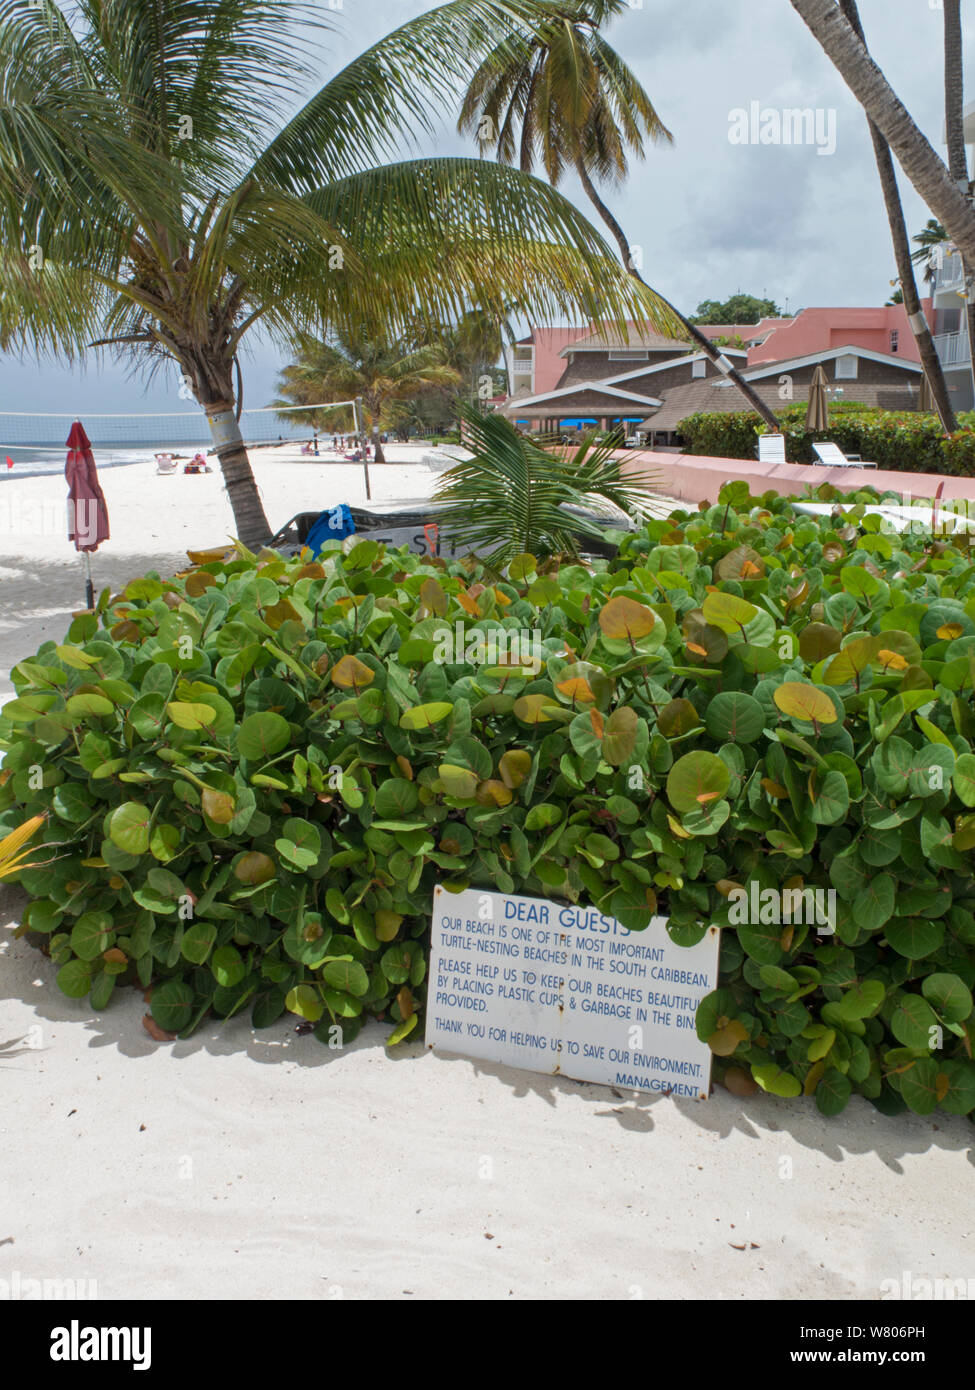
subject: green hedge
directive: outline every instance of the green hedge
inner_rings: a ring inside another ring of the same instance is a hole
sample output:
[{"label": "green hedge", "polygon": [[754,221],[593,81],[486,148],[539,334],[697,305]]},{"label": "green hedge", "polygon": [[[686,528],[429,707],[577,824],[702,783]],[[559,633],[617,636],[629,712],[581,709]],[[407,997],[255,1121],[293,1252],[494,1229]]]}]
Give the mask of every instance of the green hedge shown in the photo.
[{"label": "green hedge", "polygon": [[[0,833],[36,812],[49,816],[36,857],[53,861],[19,874],[31,898],[23,929],[50,954],[63,992],[104,1010],[120,984],[151,985],[156,1026],[186,1035],[209,1014],[227,1017],[246,1009],[259,1029],[289,1013],[325,1041],[352,1034],[368,1014],[393,1021],[396,1041],[422,1018],[432,887],[477,885],[593,903],[638,931],[659,911],[677,944],[696,943],[712,921],[723,926],[720,988],[702,1003],[696,1024],[728,1086],[789,1096],[807,1092],[831,1115],[856,1091],[886,1110],[970,1112],[975,1106],[971,988],[975,985],[975,713],[975,568],[965,540],[886,536],[863,508],[842,523],[798,516],[786,501],[730,484],[715,507],[650,523],[611,562],[547,572],[523,556],[495,583],[468,565],[388,552],[362,537],[333,543],[319,564],[243,553],[172,579],[142,578],[73,622],[65,644],[49,642],[12,672],[18,694],[0,714]],[[792,887],[836,894],[830,925],[762,920]],[[761,895],[762,911],[741,916],[740,890]]]},{"label": "green hedge", "polygon": [[[834,442],[847,454],[857,454],[883,468],[899,471],[944,473],[975,477],[975,432],[967,428],[946,439],[936,415],[876,410],[849,402],[829,405],[829,429],[818,432],[806,431],[806,404],[794,404],[777,412],[786,438],[787,459],[802,464],[815,462],[812,443],[828,440]],[[698,413],[680,421],[679,428],[689,454],[754,460],[758,433],[765,428],[758,414],[744,411],[727,413]]]}]

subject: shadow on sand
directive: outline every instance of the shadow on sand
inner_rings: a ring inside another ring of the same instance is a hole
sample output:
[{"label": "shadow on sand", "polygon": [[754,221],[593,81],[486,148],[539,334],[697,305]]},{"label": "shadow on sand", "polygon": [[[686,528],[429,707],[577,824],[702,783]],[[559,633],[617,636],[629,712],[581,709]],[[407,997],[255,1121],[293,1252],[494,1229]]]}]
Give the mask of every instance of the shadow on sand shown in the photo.
[{"label": "shadow on sand", "polygon": [[[717,1086],[707,1104],[513,1069],[456,1054],[437,1053],[440,1064],[466,1066],[477,1076],[492,1078],[518,1099],[533,1094],[555,1109],[560,1097],[583,1098],[595,1116],[630,1131],[652,1133],[657,1106],[672,1105],[700,1130],[722,1138],[736,1132],[757,1141],[776,1133],[787,1133],[799,1145],[838,1163],[846,1156],[873,1153],[892,1173],[904,1173],[903,1159],[933,1150],[963,1153],[975,1168],[975,1130],[970,1119],[945,1114],[884,1116],[862,1098],[854,1097],[845,1113],[829,1120],[808,1100],[787,1101],[760,1094],[742,1099]],[[52,963],[24,940],[14,940],[7,928],[17,923],[27,898],[20,889],[0,886],[0,1017],[10,1018],[9,1002],[20,1001],[39,1021],[84,1023],[91,1048],[110,1048],[135,1061],[153,1055],[164,1045],[176,1060],[204,1051],[216,1057],[244,1053],[254,1063],[323,1068],[340,1055],[310,1035],[302,1036],[284,1018],[267,1030],[254,1031],[246,1015],[226,1021],[208,1019],[192,1037],[160,1045],[145,1032],[141,1020],[147,1009],[139,989],[123,990],[102,1015],[93,1012],[87,1000],[74,1001],[59,993]],[[0,1024],[0,1070],[29,1068],[32,1053],[27,1031],[15,1036],[9,1024]],[[348,1047],[353,1052],[383,1048],[388,1027],[371,1021]],[[403,1044],[385,1057],[391,1066],[408,1066],[423,1055],[425,1047],[420,1041]]]}]

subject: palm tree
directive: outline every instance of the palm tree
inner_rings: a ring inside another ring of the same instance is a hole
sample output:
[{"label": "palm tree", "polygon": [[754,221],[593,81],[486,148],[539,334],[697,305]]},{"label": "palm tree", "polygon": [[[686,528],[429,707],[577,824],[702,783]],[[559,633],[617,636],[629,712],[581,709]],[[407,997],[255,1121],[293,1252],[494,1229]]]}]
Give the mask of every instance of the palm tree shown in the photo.
[{"label": "palm tree", "polygon": [[[944,58],[946,131],[949,171],[957,186],[970,196],[971,190],[964,130],[964,92],[962,40],[961,0],[943,0],[944,22]],[[971,271],[975,262],[962,256],[962,267],[966,287],[965,312],[973,388],[975,394],[975,274]]]},{"label": "palm tree", "polygon": [[502,326],[498,318],[482,310],[472,309],[463,315],[457,324],[446,327],[441,336],[449,363],[456,369],[463,381],[466,393],[472,401],[478,398],[481,378],[489,374],[498,362],[503,350]]},{"label": "palm tree", "polygon": [[932,281],[935,275],[934,260],[937,247],[948,241],[947,233],[941,223],[931,217],[921,232],[913,237],[912,241],[920,248],[911,254],[912,263],[924,265],[924,278],[926,282]]},{"label": "palm tree", "polygon": [[[915,338],[922,367],[930,388],[933,401],[946,434],[954,434],[958,426],[938,353],[926,318],[923,313],[912,261],[906,224],[890,146],[873,121],[867,118],[890,228],[899,283],[900,302],[904,307]],[[863,44],[866,44],[856,0],[840,0],[843,12]]]},{"label": "palm tree", "polygon": [[[461,375],[446,363],[443,347],[434,346],[413,348],[401,341],[392,343],[357,341],[344,334],[337,334],[332,344],[306,335],[299,338],[297,360],[283,369],[279,383],[279,393],[294,405],[305,406],[329,400],[362,400],[367,425],[372,427],[376,463],[386,462],[380,440],[380,428],[391,402],[414,399],[427,392],[460,385]],[[320,416],[316,412],[313,424],[327,428],[326,412]],[[287,416],[286,401],[279,401],[280,414]],[[293,419],[308,418],[308,412],[303,411]]]},{"label": "palm tree", "polygon": [[789,0],[861,105],[886,139],[906,175],[925,204],[943,225],[965,261],[975,264],[975,212],[966,194],[952,178],[949,170],[914,121],[863,44],[835,0]]},{"label": "palm tree", "polygon": [[343,326],[366,338],[390,337],[411,313],[442,322],[473,304],[500,314],[512,299],[540,311],[670,322],[659,302],[624,277],[603,240],[569,203],[538,179],[473,160],[436,158],[386,163],[396,143],[434,132],[434,118],[466,81],[490,43],[524,32],[549,5],[538,0],[452,0],[403,25],[332,77],[294,115],[294,96],[319,65],[313,42],[326,27],[301,0],[79,0],[63,13],[55,0],[0,0],[0,344],[69,357],[106,344],[174,362],[210,424],[241,540],[254,546],[270,535],[235,412],[235,362],[246,335],[257,326],[281,340]]},{"label": "palm tree", "polygon": [[[600,24],[628,8],[628,0],[567,0],[552,14],[542,14],[530,32],[501,38],[483,60],[468,87],[458,125],[460,132],[479,135],[482,146],[493,145],[499,163],[510,165],[518,161],[523,172],[529,172],[538,159],[554,188],[569,169],[577,174],[587,196],[618,245],[624,265],[634,280],[646,284],[633,262],[632,248],[623,230],[597,190],[595,181],[619,185],[628,172],[628,151],[643,159],[646,141],[661,142],[673,139],[635,75],[598,32]],[[714,343],[667,301],[663,301],[687,336],[729,377],[770,428],[779,430],[777,419],[756,391],[744,380]]]},{"label": "palm tree", "polygon": [[655,480],[650,473],[622,476],[623,463],[612,444],[585,440],[573,453],[558,456],[520,433],[510,421],[495,412],[484,416],[467,406],[461,410],[466,443],[474,456],[442,474],[434,499],[439,524],[455,541],[476,551],[490,566],[499,570],[517,554],[528,553],[541,560],[556,555],[578,556],[580,539],[602,536],[604,529],[565,509],[574,507],[591,510],[594,499],[601,499],[628,513],[640,515],[646,500],[646,487]]}]

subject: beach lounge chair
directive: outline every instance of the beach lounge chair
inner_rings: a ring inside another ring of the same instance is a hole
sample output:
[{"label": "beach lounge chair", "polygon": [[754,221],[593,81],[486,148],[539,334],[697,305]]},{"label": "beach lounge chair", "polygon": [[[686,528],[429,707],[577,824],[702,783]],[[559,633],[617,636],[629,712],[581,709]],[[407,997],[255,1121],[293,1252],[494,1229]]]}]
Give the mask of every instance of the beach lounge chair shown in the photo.
[{"label": "beach lounge chair", "polygon": [[849,467],[876,468],[876,462],[864,462],[859,455],[845,455],[834,442],[823,442],[821,443],[813,443],[812,448],[820,463],[827,466],[842,467]]},{"label": "beach lounge chair", "polygon": [[760,462],[776,464],[786,463],[785,442],[783,433],[759,435],[758,440],[757,458]]},{"label": "beach lounge chair", "polygon": [[163,476],[175,474],[178,468],[177,462],[171,454],[167,453],[157,453],[154,455],[157,465],[156,473]]}]

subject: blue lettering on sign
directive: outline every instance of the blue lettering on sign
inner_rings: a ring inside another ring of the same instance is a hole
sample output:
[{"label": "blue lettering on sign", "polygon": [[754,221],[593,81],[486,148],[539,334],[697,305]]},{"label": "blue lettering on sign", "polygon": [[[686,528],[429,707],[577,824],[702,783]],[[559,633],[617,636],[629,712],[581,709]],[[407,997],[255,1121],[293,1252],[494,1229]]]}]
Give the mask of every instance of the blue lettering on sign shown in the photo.
[{"label": "blue lettering on sign", "polygon": [[549,909],[547,905],[506,899],[505,904],[505,919],[522,921],[537,922],[547,926],[549,920]]}]

